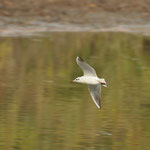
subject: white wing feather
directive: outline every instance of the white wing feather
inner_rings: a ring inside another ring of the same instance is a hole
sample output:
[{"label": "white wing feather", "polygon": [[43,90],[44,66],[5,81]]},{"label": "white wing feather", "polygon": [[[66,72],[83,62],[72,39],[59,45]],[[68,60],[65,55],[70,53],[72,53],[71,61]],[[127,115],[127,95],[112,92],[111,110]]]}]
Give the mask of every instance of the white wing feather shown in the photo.
[{"label": "white wing feather", "polygon": [[97,77],[97,75],[94,69],[95,68],[93,68],[84,61],[81,57],[77,57],[76,60],[77,63],[82,70],[84,74],[84,76],[93,76]]},{"label": "white wing feather", "polygon": [[99,84],[95,85],[88,85],[88,88],[91,96],[94,102],[99,109],[101,109],[101,102],[100,93],[101,85]]}]

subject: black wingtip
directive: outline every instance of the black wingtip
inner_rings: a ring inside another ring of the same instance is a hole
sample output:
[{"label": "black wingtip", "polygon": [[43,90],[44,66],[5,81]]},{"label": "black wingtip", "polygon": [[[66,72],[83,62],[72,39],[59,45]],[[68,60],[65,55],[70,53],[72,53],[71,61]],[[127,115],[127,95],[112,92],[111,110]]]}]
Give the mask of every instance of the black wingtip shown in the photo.
[{"label": "black wingtip", "polygon": [[79,61],[85,61],[80,57],[79,56],[77,57]]}]

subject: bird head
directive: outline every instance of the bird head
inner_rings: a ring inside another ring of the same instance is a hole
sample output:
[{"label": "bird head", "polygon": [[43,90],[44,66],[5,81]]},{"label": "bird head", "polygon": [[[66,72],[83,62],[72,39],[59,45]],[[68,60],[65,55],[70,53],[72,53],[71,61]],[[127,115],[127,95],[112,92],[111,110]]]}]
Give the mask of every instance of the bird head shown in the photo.
[{"label": "bird head", "polygon": [[80,77],[78,77],[72,81],[75,82],[80,83],[81,82]]}]

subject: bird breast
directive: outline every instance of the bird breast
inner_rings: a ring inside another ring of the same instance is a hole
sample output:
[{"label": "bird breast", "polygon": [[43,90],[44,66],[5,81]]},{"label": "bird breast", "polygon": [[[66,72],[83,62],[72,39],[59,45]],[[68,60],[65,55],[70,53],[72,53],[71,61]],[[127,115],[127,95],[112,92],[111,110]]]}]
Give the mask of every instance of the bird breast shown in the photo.
[{"label": "bird breast", "polygon": [[93,84],[91,85],[99,84],[99,79],[98,78],[93,76],[94,77],[90,76],[85,76],[81,77],[81,83],[88,84]]}]

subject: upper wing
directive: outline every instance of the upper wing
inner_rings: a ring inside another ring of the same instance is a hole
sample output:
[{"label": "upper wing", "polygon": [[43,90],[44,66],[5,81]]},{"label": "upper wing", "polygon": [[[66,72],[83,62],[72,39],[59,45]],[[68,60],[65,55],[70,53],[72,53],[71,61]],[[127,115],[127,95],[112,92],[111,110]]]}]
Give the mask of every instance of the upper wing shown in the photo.
[{"label": "upper wing", "polygon": [[96,76],[97,77],[95,70],[89,65],[85,62],[84,61],[81,57],[77,57],[76,60],[77,63],[82,70],[85,76]]},{"label": "upper wing", "polygon": [[91,95],[94,102],[99,109],[101,109],[101,105],[100,92],[100,88],[101,88],[100,84],[96,84],[98,85],[88,85],[88,87],[90,94]]}]

